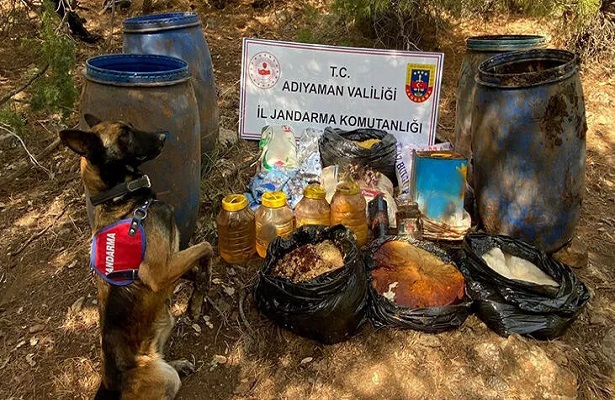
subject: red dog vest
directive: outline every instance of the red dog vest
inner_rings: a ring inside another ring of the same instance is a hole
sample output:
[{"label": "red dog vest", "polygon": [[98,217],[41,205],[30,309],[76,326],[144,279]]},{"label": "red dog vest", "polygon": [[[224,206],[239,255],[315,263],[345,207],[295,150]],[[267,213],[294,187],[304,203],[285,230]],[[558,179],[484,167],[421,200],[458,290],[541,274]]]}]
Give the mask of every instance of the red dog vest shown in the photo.
[{"label": "red dog vest", "polygon": [[96,233],[93,239],[91,250],[91,268],[100,276],[112,285],[121,286],[132,284],[137,277],[139,267],[143,259],[146,248],[146,240],[144,230],[141,223],[133,236],[129,235],[129,230],[131,226],[132,219],[124,219],[110,225],[102,229]]}]

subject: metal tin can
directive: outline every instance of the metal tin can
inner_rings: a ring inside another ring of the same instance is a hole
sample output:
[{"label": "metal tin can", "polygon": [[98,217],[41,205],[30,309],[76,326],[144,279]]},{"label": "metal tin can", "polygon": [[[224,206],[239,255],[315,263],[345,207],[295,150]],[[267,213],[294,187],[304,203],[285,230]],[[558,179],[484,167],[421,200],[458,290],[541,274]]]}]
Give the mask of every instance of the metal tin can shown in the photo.
[{"label": "metal tin can", "polygon": [[451,151],[415,152],[413,178],[414,198],[418,205],[421,212],[427,217],[435,221],[446,222],[452,220],[463,220],[465,186],[467,167],[467,160],[461,154]]}]

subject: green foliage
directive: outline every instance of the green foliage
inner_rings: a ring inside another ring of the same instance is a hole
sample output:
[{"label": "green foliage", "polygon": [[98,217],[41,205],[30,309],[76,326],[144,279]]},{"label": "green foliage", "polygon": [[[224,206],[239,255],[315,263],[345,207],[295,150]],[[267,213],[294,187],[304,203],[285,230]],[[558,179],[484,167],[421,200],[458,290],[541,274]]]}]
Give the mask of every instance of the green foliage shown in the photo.
[{"label": "green foliage", "polygon": [[71,111],[77,96],[77,92],[71,71],[76,63],[76,55],[75,44],[70,37],[60,32],[58,28],[61,22],[54,9],[52,1],[44,0],[44,9],[41,15],[41,27],[39,31],[38,46],[40,46],[40,65],[48,64],[49,68],[42,77],[37,80],[33,86],[31,104],[33,111],[61,112],[64,117],[68,116]]},{"label": "green foliage", "polygon": [[295,32],[296,40],[303,43],[324,44],[342,46],[353,46],[370,45],[358,40],[361,39],[348,34],[345,24],[341,23],[339,15],[330,13],[327,9],[317,8],[307,2],[301,14],[304,26]]},{"label": "green foliage", "polygon": [[22,134],[25,129],[25,122],[21,115],[17,112],[13,110],[10,106],[6,105],[0,109],[0,124],[6,125],[11,127],[17,134]]},{"label": "green foliage", "polygon": [[318,43],[318,38],[315,32],[317,28],[318,23],[314,24],[314,22],[318,22],[321,16],[320,16],[317,9],[309,4],[304,5],[303,15],[306,20],[312,22],[309,26],[299,29],[296,33],[296,37],[297,41],[304,43]]},{"label": "green foliage", "polygon": [[452,15],[460,14],[462,9],[462,3],[454,0],[334,0],[334,9],[346,22],[355,26],[365,35],[374,39],[377,43],[385,46],[406,49],[416,49],[422,46],[425,38],[433,39],[439,30],[446,25],[445,13]]},{"label": "green foliage", "polygon": [[[385,46],[409,49],[416,48],[427,49],[438,41],[437,35],[442,28],[446,28],[451,18],[467,17],[488,19],[503,15],[513,15],[555,18],[561,20],[567,37],[571,37],[577,51],[585,52],[587,49],[581,46],[601,46],[606,49],[614,47],[603,39],[614,37],[610,30],[612,25],[604,23],[603,11],[614,0],[463,0],[459,1],[451,0],[334,0],[334,9],[348,24],[353,25],[366,34]],[[600,39],[596,41],[592,40],[596,34]]]},{"label": "green foliage", "polygon": [[569,30],[568,38],[575,48],[581,55],[582,59],[595,61],[604,62],[607,67],[611,67],[615,66],[615,0],[603,0],[599,6],[598,11],[594,11],[595,4],[585,5],[583,9],[579,10],[575,16],[577,29]]},{"label": "green foliage", "polygon": [[580,0],[573,2],[567,7],[572,8],[575,15],[579,21],[581,25],[585,25],[591,22],[591,21],[599,12],[602,4],[602,0]]}]

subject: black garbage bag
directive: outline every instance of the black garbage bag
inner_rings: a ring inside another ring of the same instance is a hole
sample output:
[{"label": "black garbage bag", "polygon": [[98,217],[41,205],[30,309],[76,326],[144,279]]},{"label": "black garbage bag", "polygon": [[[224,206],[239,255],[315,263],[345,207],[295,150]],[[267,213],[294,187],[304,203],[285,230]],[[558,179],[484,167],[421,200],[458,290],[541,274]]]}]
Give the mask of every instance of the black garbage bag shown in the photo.
[{"label": "black garbage bag", "polygon": [[[466,235],[463,245],[463,251],[458,253],[458,264],[467,281],[466,286],[469,296],[474,300],[474,307],[479,318],[485,322],[490,329],[503,336],[507,336],[513,333],[530,336],[539,339],[554,339],[561,336],[577,317],[590,298],[587,287],[580,281],[569,267],[555,260],[542,251],[522,241],[506,236],[496,236],[480,233]],[[559,287],[535,284],[530,282],[509,279],[492,270],[482,259],[482,255],[497,246],[504,252],[530,261],[558,283]]]},{"label": "black garbage bag", "polygon": [[373,324],[378,327],[385,327],[416,330],[431,333],[436,333],[454,329],[462,325],[470,313],[472,302],[466,294],[460,303],[445,306],[422,308],[413,308],[401,306],[396,304],[377,292],[373,285],[371,272],[376,266],[372,256],[381,245],[391,240],[399,240],[407,242],[428,251],[437,256],[446,263],[454,263],[446,251],[427,241],[420,241],[405,237],[398,237],[391,236],[374,241],[368,248],[369,256],[366,261],[369,278],[369,285],[370,301],[368,315]]},{"label": "black garbage bag", "polygon": [[[367,298],[367,282],[363,258],[359,252],[352,231],[340,225],[331,227],[317,226],[303,226],[297,230],[287,239],[277,238],[271,243],[255,289],[255,301],[258,309],[275,322],[300,335],[328,344],[336,343],[347,339],[356,333],[366,318]],[[345,267],[321,275],[309,281],[296,283],[284,278],[270,275],[270,271],[284,255],[305,244],[315,244],[329,239],[336,244],[344,256]]]},{"label": "black garbage bag", "polygon": [[[381,130],[373,129],[358,129],[350,131],[346,131],[336,128],[327,127],[324,132],[319,141],[319,149],[321,160],[323,167],[335,165],[357,164],[363,166],[368,166],[386,176],[390,179],[394,186],[398,186],[396,175],[397,140],[393,135]],[[370,139],[377,139],[381,140],[368,149],[360,146],[355,142],[365,141]]]}]

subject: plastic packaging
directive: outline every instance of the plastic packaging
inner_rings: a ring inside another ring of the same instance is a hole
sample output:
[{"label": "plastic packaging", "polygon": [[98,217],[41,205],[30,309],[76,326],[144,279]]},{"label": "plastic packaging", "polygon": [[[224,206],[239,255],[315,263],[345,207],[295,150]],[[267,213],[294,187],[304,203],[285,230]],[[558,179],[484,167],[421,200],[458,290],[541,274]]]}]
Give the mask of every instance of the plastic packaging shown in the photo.
[{"label": "plastic packaging", "polygon": [[280,168],[297,168],[296,140],[292,128],[286,125],[280,126],[265,126],[262,130],[262,136],[258,146],[261,150],[261,170],[271,170],[274,166]]},{"label": "plastic packaging", "polygon": [[365,199],[361,193],[357,184],[353,183],[341,183],[337,185],[336,192],[331,201],[331,225],[341,224],[352,230],[356,237],[359,248],[367,243],[368,227],[366,213],[366,203]]},{"label": "plastic packaging", "polygon": [[370,171],[366,172],[357,177],[356,180],[367,204],[379,195],[383,195],[385,201],[387,206],[388,220],[390,227],[395,228],[396,224],[395,215],[397,211],[397,206],[393,196],[394,196],[394,188],[393,184],[386,176],[379,172]]},{"label": "plastic packaging", "polygon": [[376,240],[370,244],[366,258],[366,264],[370,282],[369,287],[370,297],[369,316],[373,324],[378,327],[384,326],[393,328],[410,329],[433,333],[454,329],[462,325],[470,313],[472,301],[466,294],[460,303],[445,306],[422,308],[412,308],[397,305],[375,290],[372,284],[371,272],[376,266],[372,256],[383,244],[391,240],[401,240],[428,251],[440,258],[444,262],[449,263],[453,262],[450,256],[442,249],[430,242],[416,240],[406,237],[390,237]]},{"label": "plastic packaging", "polygon": [[320,154],[318,144],[320,138],[323,134],[322,130],[307,128],[300,137],[297,142],[297,161],[300,175],[317,180],[320,176],[322,172],[322,168]]},{"label": "plastic packaging", "polygon": [[227,262],[231,264],[244,264],[252,257],[255,252],[256,236],[255,215],[249,207],[247,198],[241,194],[232,194],[225,197],[222,201],[222,208],[217,216],[216,220],[218,235],[218,247],[221,257]]},{"label": "plastic packaging", "polygon": [[264,193],[261,198],[262,204],[255,213],[256,231],[256,249],[260,257],[265,258],[267,254],[267,249],[270,243],[277,237],[287,237],[294,231],[294,225],[293,212],[287,204],[287,197],[283,192],[275,191]]},{"label": "plastic packaging", "polygon": [[303,190],[303,197],[295,209],[296,228],[305,225],[320,225],[329,226],[331,221],[331,210],[326,198],[326,191],[319,184],[310,184]]},{"label": "plastic packaging", "polygon": [[[363,260],[351,231],[342,226],[327,227],[317,226],[303,226],[286,239],[278,238],[273,241],[259,275],[259,279],[255,287],[255,301],[258,309],[275,322],[300,335],[317,340],[326,344],[333,344],[347,339],[358,331],[365,319],[368,300],[367,285]],[[325,240],[331,240],[341,249],[344,256],[344,267],[321,275],[312,280],[295,284],[288,279],[269,275],[270,271],[285,254],[303,245],[319,243]]]},{"label": "plastic packaging", "polygon": [[[320,155],[323,167],[334,165],[343,166],[349,164],[356,164],[370,167],[374,170],[385,174],[397,187],[396,168],[396,164],[397,150],[396,146],[397,140],[393,135],[381,130],[371,129],[358,129],[351,131],[345,131],[338,129],[327,127],[319,142]],[[371,146],[365,147],[358,143],[366,143],[368,141],[374,142]]]},{"label": "plastic packaging", "polygon": [[[489,328],[501,335],[506,336],[514,333],[531,336],[538,339],[554,339],[562,335],[577,317],[590,298],[587,287],[580,281],[569,267],[555,260],[544,252],[519,240],[504,236],[493,236],[486,234],[479,233],[466,235],[463,245],[463,251],[458,253],[458,264],[467,281],[466,288],[469,295],[473,300],[478,317],[486,323]],[[560,287],[534,284],[529,282],[508,279],[491,269],[482,259],[482,255],[497,246],[505,253],[519,257],[531,262],[556,281]]]}]

